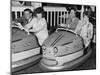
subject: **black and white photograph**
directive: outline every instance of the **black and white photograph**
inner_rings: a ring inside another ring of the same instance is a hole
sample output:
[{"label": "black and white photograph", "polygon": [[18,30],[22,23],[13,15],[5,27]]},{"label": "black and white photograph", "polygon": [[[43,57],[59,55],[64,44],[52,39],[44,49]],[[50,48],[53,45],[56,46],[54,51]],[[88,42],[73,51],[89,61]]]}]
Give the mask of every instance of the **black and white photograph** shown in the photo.
[{"label": "black and white photograph", "polygon": [[11,46],[10,50],[11,52],[11,62],[10,60],[11,66],[11,75],[28,74],[41,73],[60,72],[79,71],[82,70],[96,70],[96,5],[76,4],[47,2],[35,1],[15,0],[11,0],[10,8],[11,6],[10,14],[10,18],[11,22],[10,26]]}]

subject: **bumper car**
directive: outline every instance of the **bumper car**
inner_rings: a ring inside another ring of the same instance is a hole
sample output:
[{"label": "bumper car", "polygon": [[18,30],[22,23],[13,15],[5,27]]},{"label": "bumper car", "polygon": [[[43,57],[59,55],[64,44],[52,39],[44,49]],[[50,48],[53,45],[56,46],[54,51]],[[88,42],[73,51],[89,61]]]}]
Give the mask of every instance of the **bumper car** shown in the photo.
[{"label": "bumper car", "polygon": [[39,64],[40,68],[44,71],[52,71],[67,70],[71,70],[75,68],[80,65],[87,60],[89,56],[90,56],[92,51],[90,50],[92,49],[86,48],[85,49],[84,42],[81,36],[80,36],[74,32],[70,30],[63,28],[58,28],[55,32],[50,35],[44,42],[42,47],[43,55],[43,56]]},{"label": "bumper car", "polygon": [[30,66],[38,62],[39,62],[39,61],[41,58],[40,52],[40,48],[37,42],[37,40],[34,34],[32,35],[33,34],[28,35],[25,31],[20,29],[16,27],[12,27],[11,38],[11,58],[12,56],[11,64],[11,68],[12,72],[15,72],[23,69],[28,67],[29,66]]}]

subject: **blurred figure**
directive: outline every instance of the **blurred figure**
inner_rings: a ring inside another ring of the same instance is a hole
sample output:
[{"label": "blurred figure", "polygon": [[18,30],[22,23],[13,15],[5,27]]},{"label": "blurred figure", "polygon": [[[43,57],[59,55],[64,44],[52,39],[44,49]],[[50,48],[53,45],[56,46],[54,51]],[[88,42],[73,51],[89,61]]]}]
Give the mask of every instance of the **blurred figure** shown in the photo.
[{"label": "blurred figure", "polygon": [[76,16],[76,12],[75,8],[72,8],[70,11],[69,18],[68,22],[67,20],[68,28],[74,31],[75,30],[77,25],[79,21],[79,20]]},{"label": "blurred figure", "polygon": [[87,47],[90,43],[93,36],[93,27],[92,23],[89,22],[89,16],[88,12],[84,12],[83,15],[83,20],[79,21],[79,22],[76,28],[75,32],[79,34],[81,37],[82,35],[82,37],[84,40],[85,47]]},{"label": "blurred figure", "polygon": [[34,32],[34,33],[37,37],[40,45],[40,47],[48,36],[47,23],[44,17],[44,11],[40,6],[38,9],[37,7],[34,11],[34,18],[31,20],[32,21],[25,26],[25,30],[30,32]]}]

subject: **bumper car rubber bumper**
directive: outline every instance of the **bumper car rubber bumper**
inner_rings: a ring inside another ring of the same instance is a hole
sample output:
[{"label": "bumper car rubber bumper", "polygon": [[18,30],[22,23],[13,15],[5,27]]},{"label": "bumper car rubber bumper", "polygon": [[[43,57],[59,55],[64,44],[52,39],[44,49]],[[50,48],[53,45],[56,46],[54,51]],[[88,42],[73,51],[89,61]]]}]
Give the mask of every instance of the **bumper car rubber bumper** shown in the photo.
[{"label": "bumper car rubber bumper", "polygon": [[[15,66],[17,65],[17,67],[15,67],[11,68],[11,70],[13,73],[24,69],[34,65],[40,62],[41,58],[41,55],[36,55],[38,56],[34,56],[26,60],[21,60],[21,62],[18,61],[18,62]],[[12,66],[14,66],[13,64]]]},{"label": "bumper car rubber bumper", "polygon": [[90,56],[92,52],[91,48],[89,51],[88,49],[88,52],[84,55],[76,59],[69,62],[67,62],[61,66],[48,66],[42,63],[42,61],[40,61],[39,66],[41,69],[41,70],[46,72],[47,70],[47,72],[50,71],[55,71],[68,70],[68,71],[73,69],[85,62]]}]

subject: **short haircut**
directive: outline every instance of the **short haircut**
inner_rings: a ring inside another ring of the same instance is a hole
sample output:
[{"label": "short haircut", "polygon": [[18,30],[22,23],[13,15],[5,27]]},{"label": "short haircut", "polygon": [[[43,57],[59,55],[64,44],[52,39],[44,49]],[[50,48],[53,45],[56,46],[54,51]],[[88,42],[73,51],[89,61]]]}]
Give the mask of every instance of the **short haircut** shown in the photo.
[{"label": "short haircut", "polygon": [[41,13],[43,18],[44,17],[45,17],[43,8],[41,7],[39,7],[35,9],[33,13],[35,17],[36,15]]},{"label": "short haircut", "polygon": [[84,12],[83,13],[83,17],[86,16],[89,18],[89,22],[91,17],[91,12],[90,11],[86,11]]},{"label": "short haircut", "polygon": [[24,10],[24,12],[27,11],[30,13],[32,13],[32,10],[28,8]]},{"label": "short haircut", "polygon": [[77,7],[75,5],[73,8],[72,6],[70,10],[69,11],[70,14],[71,10],[75,10],[74,11],[76,15]]},{"label": "short haircut", "polygon": [[83,16],[85,16],[85,15],[89,18],[91,14],[92,13],[88,11],[84,11],[86,12],[83,12]]}]

